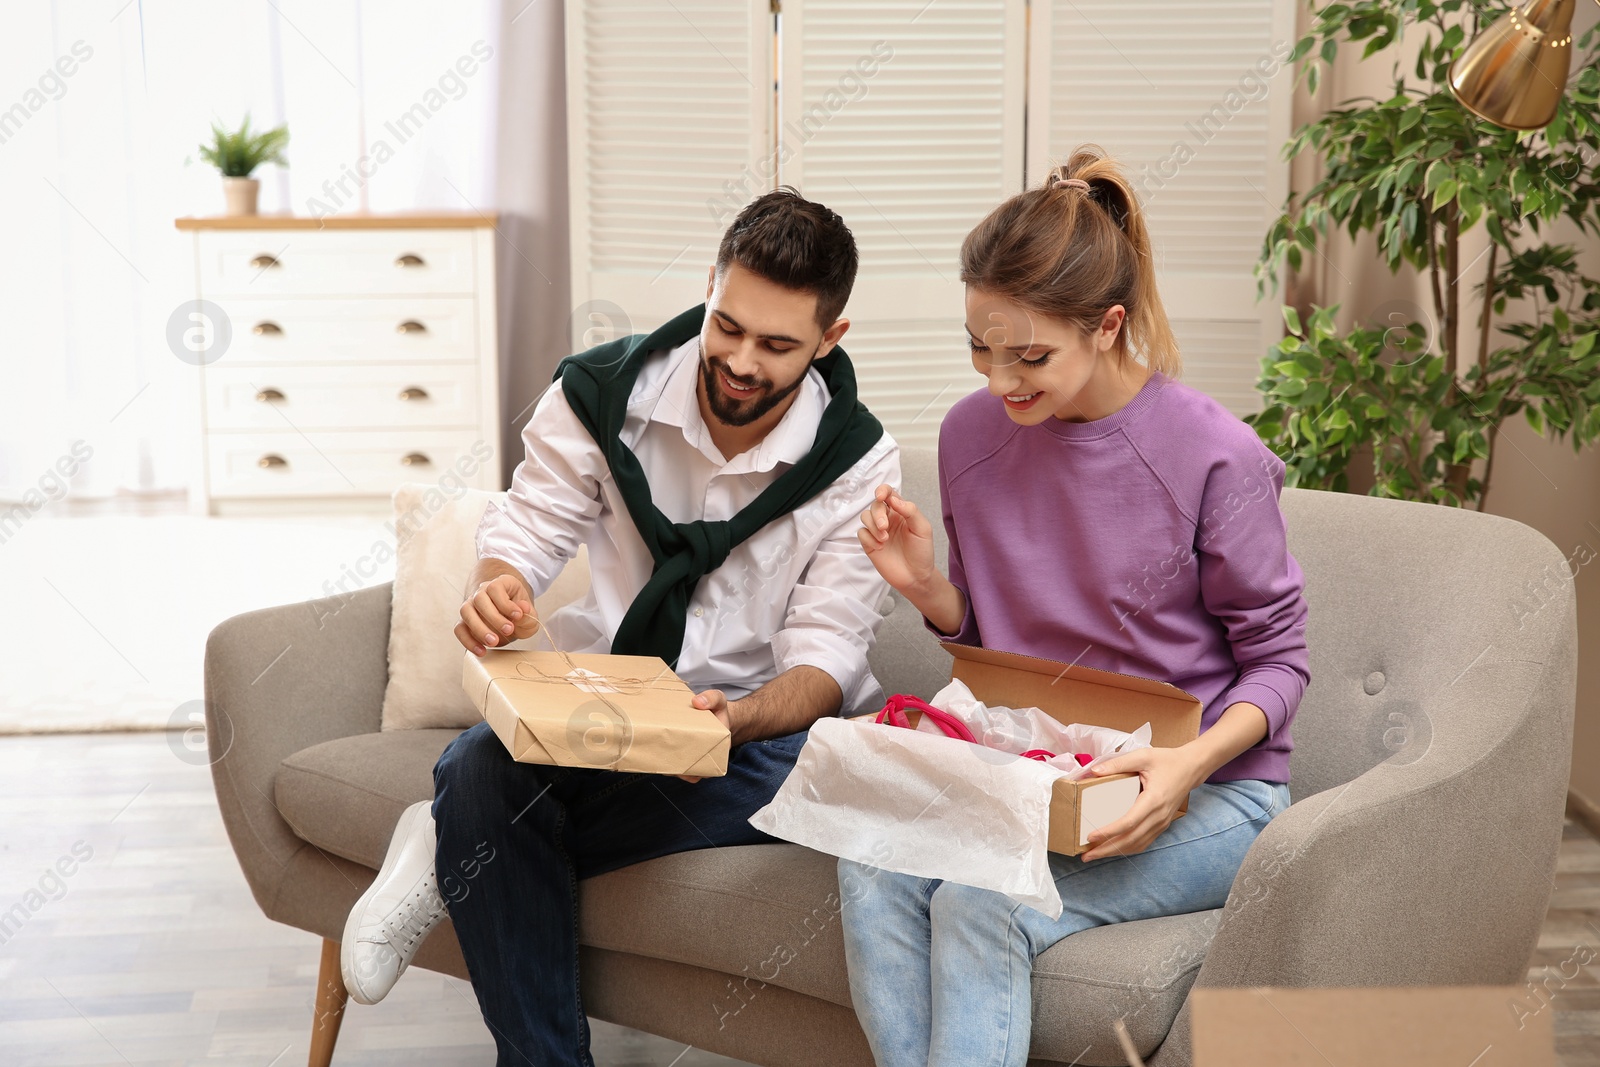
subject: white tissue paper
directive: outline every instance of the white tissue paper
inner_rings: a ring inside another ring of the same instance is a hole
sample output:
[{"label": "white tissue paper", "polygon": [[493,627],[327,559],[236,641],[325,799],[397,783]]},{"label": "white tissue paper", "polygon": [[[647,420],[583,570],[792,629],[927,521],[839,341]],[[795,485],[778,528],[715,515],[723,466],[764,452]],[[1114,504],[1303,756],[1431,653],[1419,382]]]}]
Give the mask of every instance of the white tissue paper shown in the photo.
[{"label": "white tissue paper", "polygon": [[[771,802],[749,817],[752,826],[774,836],[829,854],[899,873],[951,881],[999,892],[1057,919],[1063,907],[1048,866],[1046,843],[1053,786],[1057,780],[1083,778],[1093,765],[1113,755],[1149,746],[1149,723],[1131,734],[1107,728],[1059,722],[1037,708],[1015,709],[982,704],[962,681],[953,680],[928,703],[961,719],[983,744],[947,737],[925,716],[915,731],[850,719],[824,718],[814,723],[795,766]],[[1060,754],[1051,761],[1019,758],[1021,752],[1041,748]],[[1071,753],[1090,752],[1096,762],[1079,767]]]}]

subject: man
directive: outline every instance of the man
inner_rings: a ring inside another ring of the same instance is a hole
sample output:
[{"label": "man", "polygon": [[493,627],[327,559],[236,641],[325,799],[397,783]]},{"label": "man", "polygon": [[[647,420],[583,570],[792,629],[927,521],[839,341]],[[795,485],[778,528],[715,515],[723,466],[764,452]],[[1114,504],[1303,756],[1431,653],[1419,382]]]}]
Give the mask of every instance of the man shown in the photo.
[{"label": "man", "polygon": [[547,636],[562,651],[660,655],[733,734],[726,776],[699,779],[515,763],[485,722],[462,733],[435,767],[435,799],[405,812],[377,881],[351,914],[344,942],[344,976],[354,998],[368,1004],[384,996],[443,910],[442,891],[502,1064],[592,1065],[578,979],[577,880],[655,857],[687,850],[772,841],[747,821],[780,787],[817,717],[872,709],[883,697],[867,666],[886,586],[860,548],[855,529],[878,484],[900,482],[898,447],[856,398],[853,368],[838,343],[850,324],[841,315],[856,274],[853,236],[835,213],[786,189],[764,195],[747,206],[725,233],[708,279],[707,301],[650,334],[621,339],[566,359],[522,432],[527,456],[516,470],[504,512],[488,509],[477,532],[479,557],[455,635],[473,653],[536,633],[534,603],[581,544],[588,544],[592,584],[586,597],[545,620]]}]

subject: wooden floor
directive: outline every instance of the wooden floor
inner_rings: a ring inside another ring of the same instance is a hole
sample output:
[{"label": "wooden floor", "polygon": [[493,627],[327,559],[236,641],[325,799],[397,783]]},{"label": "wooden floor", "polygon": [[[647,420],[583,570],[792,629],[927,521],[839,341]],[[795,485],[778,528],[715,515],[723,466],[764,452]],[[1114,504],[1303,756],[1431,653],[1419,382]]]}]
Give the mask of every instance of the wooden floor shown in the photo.
[{"label": "wooden floor", "polygon": [[[0,1067],[68,1067],[72,1065],[236,1064],[240,1067],[302,1067],[306,1062],[321,939],[266,919],[251,897],[224,833],[207,766],[195,766],[178,733],[0,737],[0,919],[19,902],[28,916],[21,929],[0,929]],[[348,1005],[334,1060],[335,1067],[461,1067],[494,1065],[494,1047],[468,983],[423,970],[410,970],[380,1005]],[[597,1067],[740,1067],[736,1061],[596,1020],[592,1048]]]},{"label": "wooden floor", "polygon": [[[306,1060],[319,939],[264,919],[248,892],[220,823],[207,768],[188,762],[179,733],[0,737],[0,911],[26,918],[20,928],[0,929],[0,1064],[11,1067],[123,1064],[237,1064],[243,1067],[297,1067]],[[1569,822],[1560,858],[1555,892],[1529,976],[1550,998],[1563,1067],[1600,1066],[1600,843]],[[349,1005],[335,1065],[492,1065],[493,1047],[467,983],[424,971],[409,971],[388,998],[377,1006]],[[735,1061],[604,1023],[595,1023],[594,1057],[599,1067],[737,1067]]]}]

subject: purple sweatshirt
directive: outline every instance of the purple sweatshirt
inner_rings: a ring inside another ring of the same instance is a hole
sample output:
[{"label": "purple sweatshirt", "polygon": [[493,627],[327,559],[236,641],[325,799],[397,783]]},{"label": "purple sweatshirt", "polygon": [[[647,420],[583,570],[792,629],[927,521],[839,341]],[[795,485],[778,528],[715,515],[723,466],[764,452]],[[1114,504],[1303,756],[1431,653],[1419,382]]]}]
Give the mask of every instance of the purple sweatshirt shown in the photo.
[{"label": "purple sweatshirt", "polygon": [[1000,399],[980,390],[960,400],[948,413],[940,432],[939,467],[944,523],[949,536],[949,579],[967,595],[967,617],[949,640],[1167,681],[1202,701],[1202,733],[1232,704],[1243,700],[1263,709],[1270,725],[1265,739],[1213,773],[1208,780],[1289,781],[1290,725],[1309,680],[1303,572],[1287,549],[1285,520],[1278,505],[1285,467],[1253,430],[1211,398],[1157,371],[1123,409],[1098,420],[1076,424],[1053,418],[1030,428],[1012,423]]}]

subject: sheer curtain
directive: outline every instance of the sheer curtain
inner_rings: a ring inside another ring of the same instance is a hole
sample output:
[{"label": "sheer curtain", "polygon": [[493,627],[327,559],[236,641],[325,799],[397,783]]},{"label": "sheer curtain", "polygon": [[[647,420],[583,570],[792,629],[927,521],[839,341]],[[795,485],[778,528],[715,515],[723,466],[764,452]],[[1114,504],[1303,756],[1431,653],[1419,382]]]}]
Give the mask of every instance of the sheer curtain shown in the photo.
[{"label": "sheer curtain", "polygon": [[[255,129],[289,124],[288,167],[261,167],[261,211],[311,214],[422,209],[502,210],[502,348],[563,333],[566,211],[560,0],[470,0],[449,4],[364,0],[61,0],[0,7],[0,235],[0,500],[45,500],[184,490],[197,452],[196,369],[175,357],[167,340],[169,318],[193,290],[189,242],[172,226],[175,216],[221,213],[220,177],[196,153],[214,120],[231,129],[248,113]],[[507,416],[535,385],[508,366]],[[527,284],[532,301],[520,303],[509,295]]]}]

